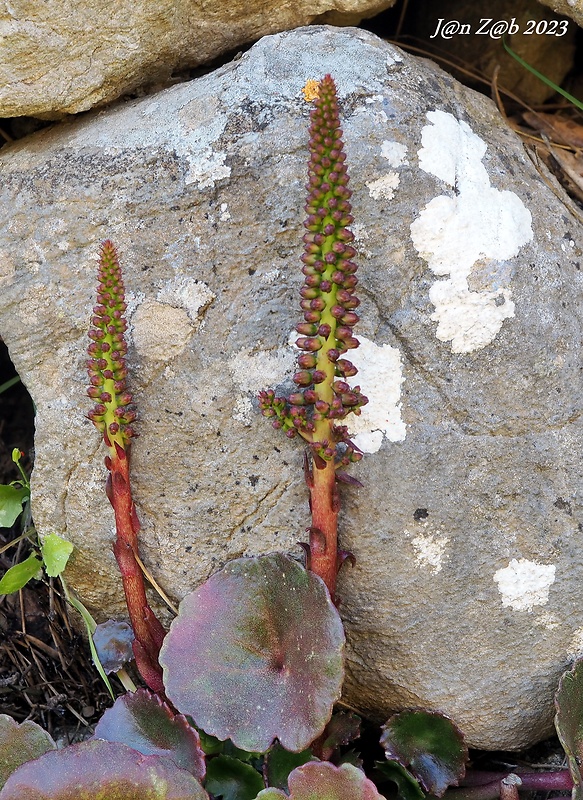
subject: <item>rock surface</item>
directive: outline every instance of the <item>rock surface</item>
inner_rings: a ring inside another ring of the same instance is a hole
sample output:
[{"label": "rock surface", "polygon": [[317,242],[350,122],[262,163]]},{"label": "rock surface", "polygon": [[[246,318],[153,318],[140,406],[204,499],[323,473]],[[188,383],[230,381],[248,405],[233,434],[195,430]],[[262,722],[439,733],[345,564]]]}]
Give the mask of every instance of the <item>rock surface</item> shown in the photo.
[{"label": "rock surface", "polygon": [[301,0],[292,4],[268,0],[250,4],[244,0],[208,3],[186,0],[120,0],[113,4],[84,0],[64,3],[60,0],[15,0],[0,7],[0,40],[3,46],[0,66],[0,117],[31,116],[58,119],[64,114],[74,114],[114,100],[125,94],[171,80],[174,73],[201,65],[266,35],[319,21],[335,25],[355,25],[394,4],[395,0]]},{"label": "rock surface", "polygon": [[357,566],[341,575],[342,612],[349,636],[346,701],[382,720],[394,709],[415,706],[438,708],[455,718],[474,747],[511,749],[524,747],[552,732],[553,694],[560,673],[583,646],[581,457],[583,438],[581,228],[547,175],[539,174],[490,101],[460,85],[428,61],[418,60],[361,30],[314,27],[265,38],[238,60],[205,77],[32,136],[1,151],[0,332],[37,406],[36,463],[33,479],[34,515],[39,532],[65,534],[77,547],[67,576],[79,595],[102,616],[125,614],[112,549],[113,516],[103,493],[105,450],[88,419],[84,360],[99,242],[108,237],[118,244],[129,290],[130,370],[141,419],[133,454],[135,494],[143,527],[143,557],[165,590],[178,600],[231,557],[280,550],[295,552],[309,520],[300,446],[273,430],[256,412],[256,392],[289,380],[295,357],[288,340],[297,320],[309,108],[301,92],[307,79],[333,73],[341,98],[361,267],[360,384],[371,400],[356,429],[366,457],[355,471],[365,488],[344,491],[341,544],[355,554]]},{"label": "rock surface", "polygon": [[538,0],[543,4],[549,7],[558,14],[562,14],[573,19],[581,28],[583,25],[583,0]]}]

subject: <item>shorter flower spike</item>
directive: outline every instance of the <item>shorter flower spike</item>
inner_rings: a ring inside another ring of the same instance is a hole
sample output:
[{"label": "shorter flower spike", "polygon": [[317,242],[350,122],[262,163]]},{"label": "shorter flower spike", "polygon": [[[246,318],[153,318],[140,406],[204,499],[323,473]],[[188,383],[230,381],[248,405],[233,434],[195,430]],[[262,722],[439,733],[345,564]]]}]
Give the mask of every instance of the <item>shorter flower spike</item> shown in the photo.
[{"label": "shorter flower spike", "polygon": [[130,438],[136,435],[130,425],[136,418],[136,412],[130,405],[132,400],[131,395],[126,389],[127,369],[125,359],[127,348],[125,333],[127,326],[124,316],[126,309],[121,271],[116,250],[111,241],[107,240],[101,246],[98,274],[98,285],[97,304],[93,307],[92,327],[89,331],[90,343],[87,350],[89,357],[87,364],[90,386],[87,392],[90,398],[98,401],[88,415],[97,428],[101,432],[108,447],[115,449],[115,444],[126,450]]}]

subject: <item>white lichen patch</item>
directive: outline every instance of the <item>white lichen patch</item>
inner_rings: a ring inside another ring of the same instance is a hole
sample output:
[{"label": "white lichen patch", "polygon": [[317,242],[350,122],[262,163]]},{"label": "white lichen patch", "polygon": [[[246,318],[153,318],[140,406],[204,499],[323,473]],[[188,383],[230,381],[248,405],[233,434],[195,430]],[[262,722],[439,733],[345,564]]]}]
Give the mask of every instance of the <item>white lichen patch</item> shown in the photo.
[{"label": "white lichen patch", "polygon": [[[437,575],[442,569],[447,547],[450,540],[449,537],[442,535],[440,530],[433,531],[426,530],[417,534],[411,538],[411,544],[414,551],[414,555],[416,563],[421,569],[429,571],[432,575]],[[405,529],[404,534],[407,536],[411,536],[409,531]],[[424,528],[427,528],[427,523],[424,523]]]},{"label": "white lichen patch", "polygon": [[131,318],[131,324],[134,344],[139,354],[145,359],[162,362],[167,361],[183,352],[195,331],[193,324],[186,310],[146,298],[146,300],[139,305]]},{"label": "white lichen patch", "polygon": [[254,351],[249,348],[243,348],[229,359],[229,368],[234,382],[241,394],[236,398],[233,418],[246,425],[250,425],[254,414],[251,399],[261,390],[275,387],[291,376],[295,370],[295,355],[289,347],[283,347],[271,352],[264,352]]},{"label": "white lichen patch", "polygon": [[185,184],[194,184],[201,189],[214,187],[216,182],[230,176],[231,168],[225,164],[226,153],[214,145],[224,130],[228,116],[218,98],[198,96],[184,85],[177,85],[165,91],[164,102],[155,101],[142,104],[121,106],[108,115],[107,122],[101,125],[81,126],[71,131],[63,144],[74,149],[95,147],[110,155],[133,150],[144,152],[168,151],[175,154],[184,165]]},{"label": "white lichen patch", "polygon": [[522,558],[511,560],[508,566],[499,570],[494,574],[493,579],[498,585],[498,589],[502,597],[503,606],[511,608],[516,611],[531,611],[536,606],[546,605],[549,598],[549,590],[555,579],[556,566],[551,564],[546,565]]},{"label": "white lichen patch", "polygon": [[407,150],[406,146],[398,142],[390,140],[384,140],[381,145],[381,155],[389,162],[390,166],[396,168],[402,165],[408,164],[407,157]]},{"label": "white lichen patch", "polygon": [[[487,149],[486,143],[472,131],[467,124],[442,111],[434,111],[427,114],[430,123],[422,130],[422,146],[418,154],[421,169],[444,181],[456,193],[434,197],[411,225],[411,235],[414,246],[436,276],[450,276],[431,287],[429,297],[436,309],[431,319],[438,323],[436,337],[442,341],[451,341],[452,352],[463,353],[483,348],[492,341],[500,330],[504,320],[514,316],[515,309],[509,286],[499,286],[505,277],[499,274],[498,264],[516,256],[523,245],[532,239],[531,214],[514,192],[493,188],[482,161]],[[470,290],[469,282],[475,262],[480,262],[481,273],[491,271],[491,286],[479,291]]]},{"label": "white lichen patch", "polygon": [[250,426],[252,422],[254,412],[252,403],[250,397],[242,395],[236,399],[234,410],[232,415],[234,419],[246,426]]},{"label": "white lichen patch", "polygon": [[374,180],[365,182],[367,187],[368,187],[370,196],[374,199],[384,198],[389,200],[393,198],[395,191],[399,184],[399,175],[395,172],[389,172]]},{"label": "white lichen patch", "polygon": [[216,297],[205,283],[185,276],[177,276],[162,287],[157,294],[157,300],[162,303],[184,308],[193,322],[199,323],[205,310]]},{"label": "white lichen patch", "polygon": [[[359,416],[350,413],[346,423],[353,441],[364,453],[377,453],[384,439],[394,442],[404,440],[406,436],[406,425],[401,416],[401,386],[404,380],[400,350],[390,345],[377,345],[371,340],[361,335],[358,337],[360,345],[357,349],[349,351],[345,356],[357,367],[359,373],[351,381],[351,385],[359,385],[363,394],[368,398],[369,402],[362,408]],[[295,344],[298,334],[292,331],[287,342],[297,355],[298,349]]]},{"label": "white lichen patch", "polygon": [[374,453],[379,450],[384,439],[392,442],[403,441],[406,436],[406,425],[401,416],[401,386],[404,380],[401,355],[399,349],[387,344],[378,345],[366,337],[359,335],[360,346],[345,356],[354,363],[359,372],[352,381],[352,385],[360,385],[363,393],[369,400],[368,404],[362,408],[360,417],[350,414],[347,423],[354,442],[363,452]]}]

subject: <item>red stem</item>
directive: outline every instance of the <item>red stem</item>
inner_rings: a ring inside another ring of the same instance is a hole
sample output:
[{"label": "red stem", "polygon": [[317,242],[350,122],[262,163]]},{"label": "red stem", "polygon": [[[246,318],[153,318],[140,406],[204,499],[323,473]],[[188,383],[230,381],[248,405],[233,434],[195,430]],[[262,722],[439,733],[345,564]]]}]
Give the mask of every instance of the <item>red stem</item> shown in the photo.
[{"label": "red stem", "polygon": [[133,648],[138,670],[151,690],[158,693],[163,693],[162,670],[158,661],[158,654],[166,632],[149,606],[146,596],[143,574],[135,556],[138,550],[138,532],[140,527],[131,494],[129,474],[129,460],[125,451],[116,445],[117,457],[105,459],[111,474],[111,486],[108,494],[114,510],[117,536],[113,549],[120,571],[129,615],[135,638]]},{"label": "red stem", "polygon": [[329,591],[332,600],[336,601],[336,582],[338,570],[338,545],[337,522],[339,507],[339,497],[336,486],[335,466],[333,461],[326,461],[324,467],[320,469],[314,464],[313,472],[308,483],[310,491],[310,503],[312,518],[312,526],[310,530],[310,546],[309,569],[323,579]]},{"label": "red stem", "polygon": [[[508,772],[502,773],[491,773],[482,772],[475,774],[469,772],[463,782],[472,784],[461,788],[455,788],[448,790],[445,796],[448,800],[496,800],[501,794],[501,783],[509,774]],[[562,770],[553,772],[529,773],[514,772],[521,780],[519,791],[570,791],[573,787],[573,781],[569,770]]]}]

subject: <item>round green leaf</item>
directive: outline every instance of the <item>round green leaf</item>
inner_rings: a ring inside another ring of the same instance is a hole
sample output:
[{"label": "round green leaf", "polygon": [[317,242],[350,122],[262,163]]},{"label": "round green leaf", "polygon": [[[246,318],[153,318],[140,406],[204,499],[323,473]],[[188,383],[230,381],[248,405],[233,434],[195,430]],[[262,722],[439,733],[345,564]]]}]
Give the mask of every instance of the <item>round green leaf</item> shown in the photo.
[{"label": "round green leaf", "polygon": [[164,641],[160,655],[167,696],[182,713],[192,716],[198,726],[220,739],[230,738],[237,747],[250,751],[265,752],[276,736],[287,750],[302,751],[322,732],[332,712],[333,705],[340,694],[343,677],[344,632],[340,618],[321,579],[287,556],[277,554],[233,560],[182,601],[178,615]]},{"label": "round green leaf", "polygon": [[13,772],[0,793],[0,800],[208,800],[208,796],[198,781],[189,773],[179,768],[171,761],[155,756],[146,756],[124,745],[100,740],[92,740],[47,753],[34,761],[30,761]]},{"label": "round green leaf", "polygon": [[144,689],[139,689],[134,693],[129,693],[118,698],[112,707],[107,709],[95,728],[95,738],[116,742],[121,742],[146,755],[155,755],[169,757],[180,767],[192,773],[197,779],[202,780],[205,774],[205,761],[197,731],[191,726],[183,715],[175,715],[159,697]]},{"label": "round green leaf", "polygon": [[469,755],[461,733],[451,720],[445,716],[436,712],[416,711],[405,711],[390,718],[383,729],[381,744],[384,748],[387,759],[395,761],[407,769],[427,792],[437,797],[441,797],[450,785],[458,785],[459,781],[465,774],[465,764]]},{"label": "round green leaf", "polygon": [[70,555],[74,549],[73,544],[54,533],[51,533],[44,537],[41,548],[44,563],[46,572],[49,577],[56,577],[61,574],[65,568]]},{"label": "round green leaf", "polygon": [[22,512],[22,505],[28,498],[30,494],[30,490],[25,487],[18,488],[13,485],[0,485],[0,527],[11,527]]},{"label": "round green leaf", "polygon": [[556,709],[555,724],[558,736],[567,756],[570,772],[574,783],[572,796],[573,800],[583,800],[583,778],[580,765],[583,761],[583,659],[579,659],[574,663],[573,668],[562,675],[555,697],[555,705]]},{"label": "round green leaf", "polygon": [[19,725],[12,717],[2,714],[0,718],[0,790],[10,774],[23,764],[37,758],[50,750],[56,749],[56,745],[51,736],[38,725],[31,721],[26,721]]},{"label": "round green leaf", "polygon": [[264,787],[264,783],[260,774],[250,765],[230,756],[220,755],[209,761],[205,786],[208,791],[215,797],[219,796],[226,800],[254,800],[256,796]]},{"label": "round green leaf", "polygon": [[[345,764],[337,767],[328,762],[310,762],[295,769],[289,776],[289,787],[290,791],[289,800],[386,800],[378,792],[373,782],[366,778],[364,772],[353,765]],[[279,790],[270,788],[262,791],[257,796],[257,800],[282,800],[287,796]]]}]

